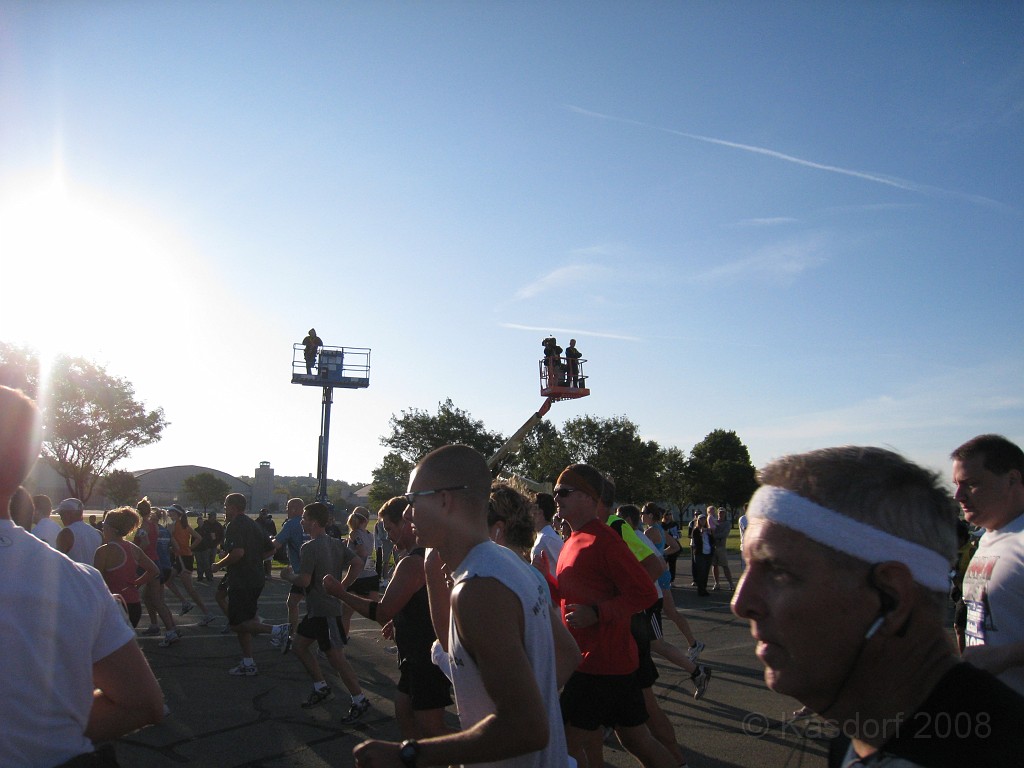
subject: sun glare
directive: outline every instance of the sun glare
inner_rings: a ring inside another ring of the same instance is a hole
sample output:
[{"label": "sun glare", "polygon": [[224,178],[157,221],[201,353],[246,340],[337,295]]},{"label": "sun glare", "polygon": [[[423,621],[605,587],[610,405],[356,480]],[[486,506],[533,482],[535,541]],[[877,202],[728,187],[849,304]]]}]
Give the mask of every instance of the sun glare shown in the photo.
[{"label": "sun glare", "polygon": [[5,294],[0,306],[0,331],[4,340],[30,346],[43,355],[64,351],[78,355],[92,355],[116,342],[118,348],[141,341],[151,320],[133,317],[133,300],[157,286],[167,288],[178,281],[174,274],[175,255],[165,244],[169,239],[145,212],[55,180],[0,203],[0,256]]}]

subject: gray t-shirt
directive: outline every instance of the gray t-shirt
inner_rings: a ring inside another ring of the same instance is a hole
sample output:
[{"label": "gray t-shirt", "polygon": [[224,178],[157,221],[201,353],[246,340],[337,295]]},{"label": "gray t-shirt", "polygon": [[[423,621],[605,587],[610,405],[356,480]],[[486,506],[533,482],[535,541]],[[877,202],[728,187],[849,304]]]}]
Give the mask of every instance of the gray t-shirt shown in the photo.
[{"label": "gray t-shirt", "polygon": [[341,580],[350,562],[358,556],[341,540],[323,534],[303,544],[300,550],[300,574],[309,574],[311,578],[306,595],[307,615],[317,617],[334,617],[342,615],[342,604],[340,600],[327,594],[322,583],[325,575],[329,574]]},{"label": "gray t-shirt", "polygon": [[732,522],[727,519],[723,519],[718,521],[716,528],[714,530],[713,535],[716,543],[716,547],[723,547],[732,529]]}]

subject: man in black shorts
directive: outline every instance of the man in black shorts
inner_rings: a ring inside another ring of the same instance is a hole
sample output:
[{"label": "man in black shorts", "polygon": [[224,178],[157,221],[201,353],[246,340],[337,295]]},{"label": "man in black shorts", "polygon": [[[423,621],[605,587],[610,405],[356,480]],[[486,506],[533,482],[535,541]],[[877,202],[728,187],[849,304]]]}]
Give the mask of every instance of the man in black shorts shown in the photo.
[{"label": "man in black shorts", "polygon": [[242,652],[242,662],[228,672],[235,676],[255,676],[258,671],[252,655],[252,635],[269,634],[280,642],[287,636],[288,624],[274,626],[262,622],[257,618],[258,600],[264,585],[263,559],[274,552],[274,544],[253,520],[246,515],[246,497],[239,493],[231,493],[225,499],[224,506],[227,522],[223,547],[227,554],[213,564],[213,572],[225,567],[227,574],[227,614],[229,626],[236,633]]},{"label": "man in black shorts", "polygon": [[650,575],[638,561],[620,536],[604,522],[603,496],[608,482],[594,467],[574,463],[561,472],[553,492],[560,514],[574,530],[559,556],[557,572],[563,620],[582,651],[584,660],[562,690],[561,703],[569,752],[579,763],[602,764],[602,726],[614,728],[622,745],[642,765],[654,768],[673,768],[678,764],[665,746],[653,736],[647,725],[649,717],[638,675],[640,654],[630,629],[632,617],[655,603],[658,595]]},{"label": "man in black shorts", "polygon": [[381,507],[379,515],[389,539],[398,551],[406,553],[396,565],[391,579],[380,602],[361,597],[345,589],[343,583],[327,578],[325,586],[328,593],[337,597],[363,616],[384,626],[392,622],[394,639],[398,649],[400,674],[395,701],[395,710],[403,738],[425,738],[449,732],[444,723],[445,708],[452,704],[449,681],[431,658],[431,646],[437,638],[431,621],[424,568],[425,548],[417,546],[411,521],[403,517],[408,505],[404,497],[394,497]]},{"label": "man in black shorts", "polygon": [[329,519],[329,511],[324,503],[315,502],[304,506],[301,518],[303,529],[311,538],[300,548],[300,570],[296,575],[289,566],[282,570],[281,577],[295,586],[306,590],[307,615],[297,626],[293,643],[294,654],[306,669],[313,681],[313,690],[303,707],[310,708],[332,697],[332,692],[325,680],[315,654],[311,652],[312,642],[317,642],[331,666],[341,678],[351,697],[351,706],[342,723],[357,721],[369,709],[369,702],[363,693],[357,677],[343,652],[347,637],[343,628],[341,603],[325,591],[323,581],[325,576],[338,578],[344,570],[344,579],[336,584],[344,586],[352,583],[363,568],[365,562],[340,540],[326,535],[325,529]]}]

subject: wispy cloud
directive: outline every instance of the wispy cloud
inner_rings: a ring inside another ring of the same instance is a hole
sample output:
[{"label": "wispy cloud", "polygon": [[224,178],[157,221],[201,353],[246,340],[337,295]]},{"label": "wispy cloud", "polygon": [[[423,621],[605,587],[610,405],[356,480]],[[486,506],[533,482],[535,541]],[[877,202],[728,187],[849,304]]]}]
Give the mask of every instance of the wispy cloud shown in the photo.
[{"label": "wispy cloud", "polygon": [[521,330],[545,334],[556,334],[582,338],[586,337],[595,338],[603,338],[633,342],[641,342],[642,338],[632,335],[615,333],[580,329],[534,326],[512,323],[499,323],[500,327],[516,330]]},{"label": "wispy cloud", "polygon": [[768,420],[760,424],[744,426],[741,431],[745,439],[749,439],[753,453],[756,444],[759,462],[784,454],[839,444],[866,444],[892,446],[909,456],[941,471],[948,468],[948,454],[956,445],[977,434],[996,431],[1009,435],[1012,439],[1024,429],[1024,398],[1016,393],[1015,386],[1024,371],[1024,365],[1014,361],[998,361],[969,369],[953,369],[939,376],[922,378],[889,393],[851,402],[832,409],[805,412]]},{"label": "wispy cloud", "polygon": [[556,269],[516,291],[514,298],[518,300],[528,299],[544,293],[556,290],[565,290],[578,287],[581,283],[604,279],[612,270],[600,265],[586,264],[575,264]]},{"label": "wispy cloud", "polygon": [[614,244],[596,244],[594,245],[576,248],[571,249],[570,253],[574,256],[581,257],[620,257],[625,255],[625,250],[622,246]]},{"label": "wispy cloud", "polygon": [[827,238],[822,234],[818,233],[773,244],[760,250],[749,257],[723,264],[691,276],[690,281],[708,283],[754,277],[767,277],[777,279],[790,280],[808,270],[819,266],[828,260],[826,250],[828,243]]},{"label": "wispy cloud", "polygon": [[776,226],[799,223],[799,220],[791,217],[771,217],[767,218],[755,218],[738,221],[736,226],[749,227],[761,227]]},{"label": "wispy cloud", "polygon": [[1016,213],[1016,209],[998,201],[983,196],[949,190],[889,175],[847,168],[798,157],[767,148],[692,133],[584,109],[567,103],[565,108],[580,115],[649,129],[701,142],[761,155],[813,169],[838,174],[917,193],[959,198],[980,205],[989,206]]}]

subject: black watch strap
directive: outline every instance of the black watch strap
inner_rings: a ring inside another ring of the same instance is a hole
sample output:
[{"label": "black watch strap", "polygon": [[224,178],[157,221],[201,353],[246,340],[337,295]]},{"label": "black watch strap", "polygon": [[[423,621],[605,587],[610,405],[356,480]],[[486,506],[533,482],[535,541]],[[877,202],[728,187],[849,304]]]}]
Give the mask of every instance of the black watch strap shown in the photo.
[{"label": "black watch strap", "polygon": [[403,765],[407,768],[417,768],[417,760],[420,748],[418,742],[413,739],[409,739],[402,742],[400,746],[400,751],[399,755]]}]

